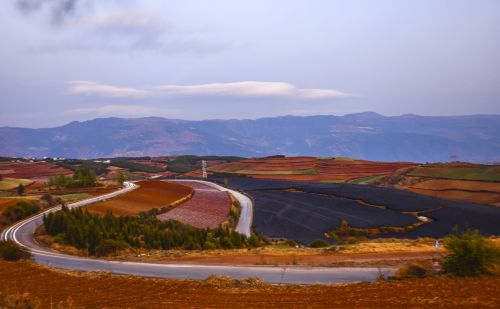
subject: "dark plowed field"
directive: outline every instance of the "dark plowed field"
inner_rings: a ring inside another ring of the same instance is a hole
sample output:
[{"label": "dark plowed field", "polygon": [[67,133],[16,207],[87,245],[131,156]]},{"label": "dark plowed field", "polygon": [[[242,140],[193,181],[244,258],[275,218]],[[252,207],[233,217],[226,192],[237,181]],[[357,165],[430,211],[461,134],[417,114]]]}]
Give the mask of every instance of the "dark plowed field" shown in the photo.
[{"label": "dark plowed field", "polygon": [[467,228],[475,228],[488,235],[500,235],[500,210],[485,205],[441,199],[400,190],[363,185],[347,184],[309,183],[234,178],[229,180],[230,187],[237,189],[252,197],[255,206],[253,227],[256,232],[260,232],[272,237],[282,237],[295,240],[305,245],[315,239],[324,238],[324,234],[337,228],[341,220],[346,220],[351,226],[365,228],[392,227],[403,227],[418,223],[416,214],[429,217],[433,220],[407,232],[381,234],[382,237],[441,237],[451,233],[455,225],[461,231]]}]

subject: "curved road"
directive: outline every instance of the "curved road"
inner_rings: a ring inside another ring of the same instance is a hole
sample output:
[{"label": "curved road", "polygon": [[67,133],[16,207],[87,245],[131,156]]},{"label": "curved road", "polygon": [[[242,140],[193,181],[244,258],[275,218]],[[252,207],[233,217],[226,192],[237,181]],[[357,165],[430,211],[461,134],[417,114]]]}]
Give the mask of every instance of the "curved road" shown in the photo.
[{"label": "curved road", "polygon": [[[37,262],[59,268],[84,271],[106,271],[118,274],[136,275],[148,277],[203,279],[213,274],[230,276],[237,279],[252,277],[258,277],[269,283],[305,284],[324,283],[337,283],[363,281],[375,281],[381,270],[384,275],[394,274],[394,269],[390,268],[379,269],[375,268],[356,268],[340,267],[336,268],[320,267],[296,267],[258,266],[254,267],[246,266],[228,266],[144,263],[130,262],[110,261],[71,256],[55,252],[37,243],[33,238],[33,234],[36,228],[42,224],[43,213],[19,222],[4,230],[0,238],[2,240],[11,240],[24,247],[28,248]],[[126,183],[124,188],[115,192],[68,205],[69,208],[79,207],[107,199],[134,189],[138,187],[132,183]],[[43,212],[47,213],[59,210],[59,206]]]}]

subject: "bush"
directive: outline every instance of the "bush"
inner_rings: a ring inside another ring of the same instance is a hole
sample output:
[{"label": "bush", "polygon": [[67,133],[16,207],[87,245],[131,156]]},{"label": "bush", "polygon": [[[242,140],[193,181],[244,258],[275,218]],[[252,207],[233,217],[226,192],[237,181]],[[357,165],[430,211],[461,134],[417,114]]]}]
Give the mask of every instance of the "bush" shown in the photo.
[{"label": "bush", "polygon": [[6,217],[11,222],[18,221],[32,215],[36,213],[40,210],[39,206],[34,203],[30,201],[25,200],[21,200],[14,205],[9,206],[3,213],[2,216]]},{"label": "bush", "polygon": [[433,274],[433,270],[432,263],[428,261],[422,262],[416,261],[418,262],[411,262],[400,267],[397,271],[395,275],[396,279],[422,278],[428,277]]},{"label": "bush", "polygon": [[293,240],[290,240],[286,241],[286,244],[291,247],[295,248],[297,245],[297,243]]},{"label": "bush", "polygon": [[445,256],[442,270],[445,273],[461,277],[470,276],[477,276],[489,273],[491,267],[499,264],[500,260],[500,248],[491,243],[476,230],[469,230],[460,235],[454,235],[450,236],[445,239],[445,245],[449,253]]},{"label": "bush", "polygon": [[313,240],[309,245],[309,247],[314,248],[320,248],[329,246],[330,244],[326,241],[322,239],[315,239],[317,240]]},{"label": "bush", "polygon": [[2,259],[6,261],[17,261],[23,259],[27,259],[31,258],[31,253],[22,247],[17,246],[13,241],[1,241],[0,244],[0,259]]},{"label": "bush", "polygon": [[111,255],[115,254],[120,250],[126,248],[127,245],[122,242],[117,241],[110,239],[106,239],[101,241],[99,245],[95,248],[95,255],[98,257]]}]

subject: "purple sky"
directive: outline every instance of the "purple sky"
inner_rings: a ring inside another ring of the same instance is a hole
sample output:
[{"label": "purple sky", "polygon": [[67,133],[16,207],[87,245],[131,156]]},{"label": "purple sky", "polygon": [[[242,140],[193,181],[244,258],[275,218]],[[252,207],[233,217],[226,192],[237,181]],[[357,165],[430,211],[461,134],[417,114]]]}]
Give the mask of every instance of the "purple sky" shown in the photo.
[{"label": "purple sky", "polygon": [[0,126],[46,127],[64,124],[71,121],[113,116],[124,117],[160,116],[179,119],[250,118],[284,115],[342,114],[372,110],[385,115],[415,114],[432,115],[500,114],[500,1],[494,0],[334,1],[330,0],[306,1],[228,1],[40,0],[7,0],[0,2]]}]

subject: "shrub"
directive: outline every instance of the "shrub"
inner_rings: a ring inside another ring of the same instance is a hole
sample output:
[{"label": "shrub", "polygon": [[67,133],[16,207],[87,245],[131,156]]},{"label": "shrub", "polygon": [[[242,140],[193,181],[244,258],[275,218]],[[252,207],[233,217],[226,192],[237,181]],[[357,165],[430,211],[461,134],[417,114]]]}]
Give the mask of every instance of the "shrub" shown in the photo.
[{"label": "shrub", "polygon": [[2,215],[12,222],[20,220],[25,218],[36,213],[40,210],[39,206],[34,203],[30,201],[24,200],[22,200],[18,202],[17,201],[16,205],[12,205],[8,207],[7,208]]},{"label": "shrub", "polygon": [[99,245],[95,248],[95,253],[97,257],[106,256],[110,255],[115,254],[120,250],[126,248],[126,244],[122,242],[117,241],[110,239],[106,239],[101,241]]},{"label": "shrub", "polygon": [[313,240],[309,245],[309,247],[314,248],[320,248],[329,246],[330,244],[326,241],[322,239],[315,239],[317,240]]},{"label": "shrub", "polygon": [[469,276],[477,276],[489,273],[490,268],[500,263],[500,249],[490,242],[477,231],[475,230],[469,230],[460,235],[454,235],[450,236],[445,239],[445,246],[448,250],[449,253],[445,256],[442,269],[444,273],[462,277]]},{"label": "shrub", "polygon": [[22,247],[17,246],[13,241],[1,241],[0,244],[0,258],[7,261],[17,261],[23,259],[27,259],[31,258],[31,253]]},{"label": "shrub", "polygon": [[297,243],[293,240],[290,240],[286,241],[286,244],[291,247],[296,247],[297,245]]},{"label": "shrub", "polygon": [[415,262],[411,262],[404,265],[398,269],[395,275],[396,279],[422,278],[428,277],[433,274],[433,270],[432,263],[428,261],[423,262],[417,261]]}]

